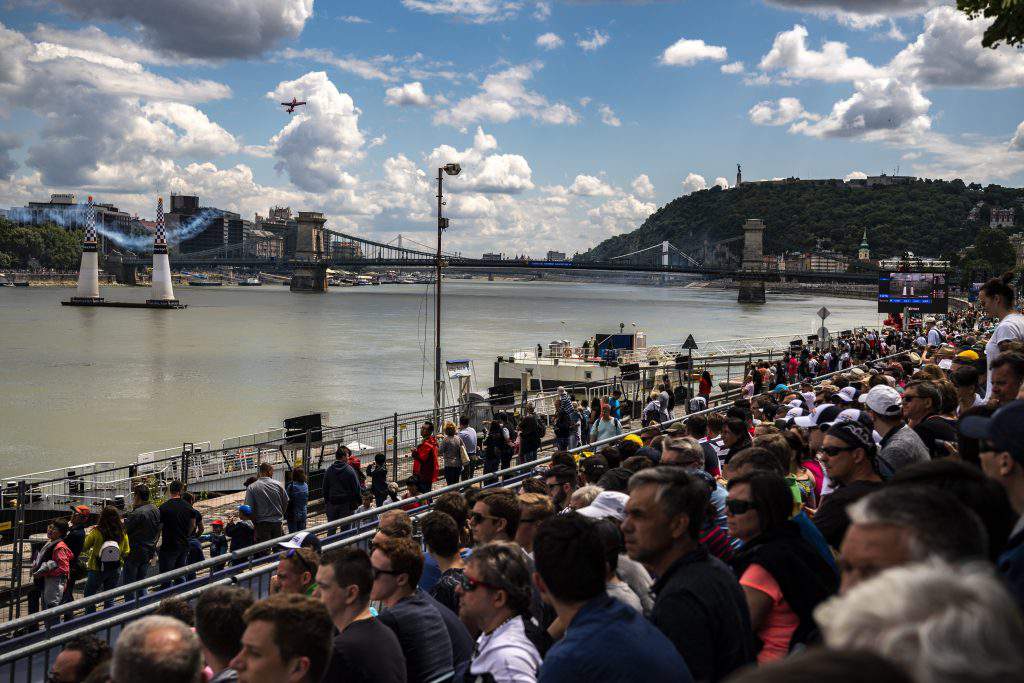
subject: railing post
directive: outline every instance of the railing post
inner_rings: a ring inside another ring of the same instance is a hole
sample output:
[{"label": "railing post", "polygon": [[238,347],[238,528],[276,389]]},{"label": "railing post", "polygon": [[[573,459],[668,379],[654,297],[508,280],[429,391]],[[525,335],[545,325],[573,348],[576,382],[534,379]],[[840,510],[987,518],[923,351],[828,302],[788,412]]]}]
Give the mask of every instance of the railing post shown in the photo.
[{"label": "railing post", "polygon": [[181,460],[179,470],[182,484],[187,487],[188,481],[188,474],[189,464],[188,460],[189,456],[188,451],[188,447],[193,444],[183,443],[182,447]]},{"label": "railing post", "polygon": [[303,468],[308,468],[309,467],[311,452],[311,431],[307,430],[305,434],[305,441],[303,449]]},{"label": "railing post", "polygon": [[393,468],[392,479],[397,482],[398,477],[398,449],[399,433],[398,414],[396,411],[393,416],[393,429],[394,435],[392,447],[392,470]]},{"label": "railing post", "polygon": [[25,480],[19,480],[17,486],[17,508],[15,512],[13,553],[12,560],[12,579],[10,597],[12,609],[8,611],[8,619],[20,617],[23,554],[24,550],[25,522],[25,508],[27,497],[27,484]]}]

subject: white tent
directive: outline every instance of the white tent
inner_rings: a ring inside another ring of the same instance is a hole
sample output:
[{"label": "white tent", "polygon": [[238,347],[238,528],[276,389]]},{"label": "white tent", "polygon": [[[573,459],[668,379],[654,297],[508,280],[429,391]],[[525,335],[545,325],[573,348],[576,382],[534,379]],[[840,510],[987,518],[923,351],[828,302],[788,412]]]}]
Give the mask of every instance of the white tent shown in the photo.
[{"label": "white tent", "polygon": [[354,441],[346,445],[347,448],[354,453],[367,450],[373,450],[372,446],[356,441]]}]

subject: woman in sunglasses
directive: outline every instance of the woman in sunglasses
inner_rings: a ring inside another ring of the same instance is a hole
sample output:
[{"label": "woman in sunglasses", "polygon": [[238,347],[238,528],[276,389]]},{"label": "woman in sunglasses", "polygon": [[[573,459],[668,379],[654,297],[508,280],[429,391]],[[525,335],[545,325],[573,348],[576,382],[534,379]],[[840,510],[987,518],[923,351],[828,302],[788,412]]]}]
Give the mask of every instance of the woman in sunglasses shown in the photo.
[{"label": "woman in sunglasses", "polygon": [[757,637],[758,663],[782,659],[798,644],[812,642],[817,630],[812,614],[815,607],[838,590],[838,577],[813,546],[802,537],[798,525],[790,519],[793,509],[793,496],[785,478],[773,473],[755,472],[746,476],[733,478],[729,483],[726,509],[729,532],[745,544],[732,563],[748,603],[752,629]]}]

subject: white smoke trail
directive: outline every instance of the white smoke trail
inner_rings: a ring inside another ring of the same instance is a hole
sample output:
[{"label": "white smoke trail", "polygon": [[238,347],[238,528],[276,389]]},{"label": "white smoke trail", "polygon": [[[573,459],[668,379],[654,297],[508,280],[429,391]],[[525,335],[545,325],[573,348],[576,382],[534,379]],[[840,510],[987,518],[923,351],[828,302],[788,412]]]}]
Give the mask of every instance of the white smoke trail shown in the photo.
[{"label": "white smoke trail", "polygon": [[[76,228],[85,229],[88,222],[88,204],[76,204],[60,209],[31,209],[20,207],[8,210],[8,218],[15,223],[26,224],[40,224],[50,222],[65,228]],[[223,215],[222,211],[215,209],[205,209],[194,216],[184,221],[172,230],[167,230],[166,235],[169,242],[181,242],[189,240],[203,231],[212,220]],[[96,231],[120,246],[138,253],[152,252],[153,237],[149,235],[132,235],[123,233],[102,224],[98,219],[95,226]]]}]

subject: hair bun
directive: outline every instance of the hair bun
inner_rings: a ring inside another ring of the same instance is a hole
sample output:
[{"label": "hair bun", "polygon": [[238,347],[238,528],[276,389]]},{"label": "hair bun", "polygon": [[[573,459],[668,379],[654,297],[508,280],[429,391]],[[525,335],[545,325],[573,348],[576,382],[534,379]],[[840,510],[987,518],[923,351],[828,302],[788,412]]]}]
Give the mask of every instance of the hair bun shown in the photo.
[{"label": "hair bun", "polygon": [[1005,273],[1000,278],[1003,284],[1010,285],[1015,277],[1015,273],[1013,268]]}]

